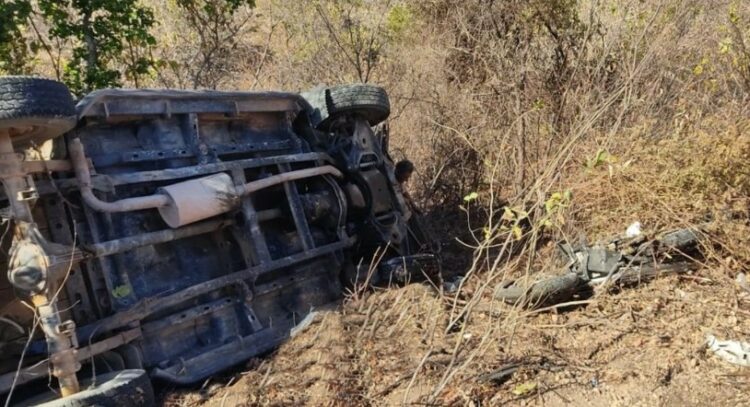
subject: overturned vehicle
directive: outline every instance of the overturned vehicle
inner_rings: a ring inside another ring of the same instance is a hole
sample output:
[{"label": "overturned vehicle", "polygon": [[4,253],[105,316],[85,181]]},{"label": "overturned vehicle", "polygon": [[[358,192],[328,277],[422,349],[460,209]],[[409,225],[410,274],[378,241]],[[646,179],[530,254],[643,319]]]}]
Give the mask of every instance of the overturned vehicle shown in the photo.
[{"label": "overturned vehicle", "polygon": [[347,284],[361,280],[402,281],[414,274],[427,274],[433,259],[428,242],[394,176],[394,166],[388,152],[388,129],[380,125],[391,112],[387,95],[381,87],[359,84],[316,89],[309,94],[101,89],[74,102],[67,88],[59,82],[32,77],[0,77],[0,176],[3,186],[3,264],[7,266],[7,279],[0,280],[0,396],[13,404],[88,405],[145,405],[153,403],[152,378],[179,384],[191,384],[279,345],[313,308],[341,298]]}]

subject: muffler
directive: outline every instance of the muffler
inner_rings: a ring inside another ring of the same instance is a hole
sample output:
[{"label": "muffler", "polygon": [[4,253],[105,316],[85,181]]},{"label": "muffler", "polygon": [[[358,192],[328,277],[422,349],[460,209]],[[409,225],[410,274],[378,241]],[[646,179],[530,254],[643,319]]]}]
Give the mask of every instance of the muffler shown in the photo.
[{"label": "muffler", "polygon": [[238,206],[240,202],[240,198],[230,176],[224,173],[218,173],[209,176],[182,182],[157,189],[157,193],[164,195],[169,199],[167,205],[158,208],[160,214],[164,221],[172,228],[176,228],[225,213]]}]

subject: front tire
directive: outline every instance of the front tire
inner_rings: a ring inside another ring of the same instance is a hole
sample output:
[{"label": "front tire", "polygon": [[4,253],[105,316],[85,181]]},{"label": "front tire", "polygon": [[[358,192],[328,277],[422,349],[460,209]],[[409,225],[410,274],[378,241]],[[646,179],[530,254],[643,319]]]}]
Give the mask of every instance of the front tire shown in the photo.
[{"label": "front tire", "polygon": [[311,114],[313,125],[320,130],[327,130],[337,118],[350,114],[355,114],[363,117],[373,127],[387,119],[390,113],[390,102],[386,91],[381,87],[368,84],[349,84],[335,86],[328,88],[317,88],[302,94],[314,110]]}]

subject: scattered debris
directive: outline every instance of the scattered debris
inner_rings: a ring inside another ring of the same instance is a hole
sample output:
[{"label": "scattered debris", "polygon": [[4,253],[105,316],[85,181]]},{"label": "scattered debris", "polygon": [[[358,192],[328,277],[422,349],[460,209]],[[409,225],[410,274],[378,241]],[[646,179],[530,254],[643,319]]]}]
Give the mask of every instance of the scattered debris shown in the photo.
[{"label": "scattered debris", "polygon": [[626,238],[633,238],[641,235],[642,231],[641,230],[642,226],[640,222],[637,221],[632,224],[626,229],[626,235],[625,233]]},{"label": "scattered debris", "polygon": [[730,363],[741,366],[750,367],[750,343],[731,340],[719,340],[712,335],[707,335],[707,346],[713,353],[722,359]]},{"label": "scattered debris", "polygon": [[519,285],[517,281],[511,281],[500,285],[496,291],[496,297],[501,299],[508,303],[514,304],[523,303],[539,305],[556,304],[566,301],[572,297],[578,290],[582,282],[578,274],[573,272],[568,272],[563,275],[540,279],[529,286]]},{"label": "scattered debris", "polygon": [[480,381],[489,382],[493,382],[497,384],[501,384],[508,380],[512,375],[520,369],[521,365],[520,363],[510,363],[504,365],[497,369],[493,371],[479,376],[478,379]]},{"label": "scattered debris", "polygon": [[530,306],[540,306],[558,304],[568,301],[576,294],[598,285],[613,284],[631,284],[654,278],[662,274],[687,272],[693,269],[695,264],[692,259],[700,257],[697,232],[692,229],[682,229],[669,232],[656,239],[648,240],[640,231],[640,223],[636,222],[627,229],[626,238],[616,237],[603,243],[575,247],[565,243],[559,244],[559,249],[568,261],[564,271],[561,275],[545,278],[526,284],[519,280],[501,283],[495,291],[495,297],[511,304]]}]

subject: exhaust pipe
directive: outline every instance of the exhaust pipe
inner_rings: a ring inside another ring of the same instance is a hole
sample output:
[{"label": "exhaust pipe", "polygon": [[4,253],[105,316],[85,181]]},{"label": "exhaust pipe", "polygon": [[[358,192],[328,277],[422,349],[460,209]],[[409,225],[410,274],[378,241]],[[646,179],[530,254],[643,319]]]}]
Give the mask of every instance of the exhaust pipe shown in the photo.
[{"label": "exhaust pipe", "polygon": [[86,204],[97,211],[111,213],[136,211],[138,210],[158,208],[169,204],[168,198],[162,195],[152,195],[140,197],[122,199],[114,202],[108,202],[100,200],[94,195],[91,183],[91,177],[83,146],[79,138],[75,138],[69,144],[69,152],[76,178],[78,182],[82,197]]},{"label": "exhaust pipe", "polygon": [[75,138],[69,144],[70,156],[83,199],[87,205],[99,212],[127,212],[148,209],[158,209],[163,220],[173,229],[225,213],[240,205],[241,198],[259,190],[287,182],[323,175],[332,175],[341,179],[344,175],[336,168],[330,165],[287,172],[235,186],[230,176],[224,172],[167,186],[161,188],[153,195],[123,199],[112,202],[102,201],[94,195],[91,183],[91,177],[83,146],[79,138]]}]

